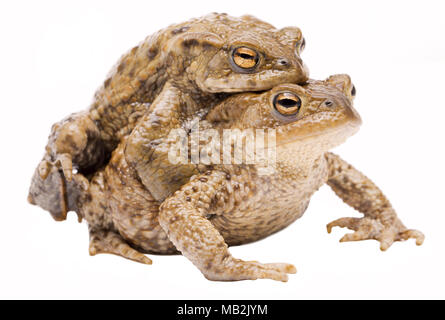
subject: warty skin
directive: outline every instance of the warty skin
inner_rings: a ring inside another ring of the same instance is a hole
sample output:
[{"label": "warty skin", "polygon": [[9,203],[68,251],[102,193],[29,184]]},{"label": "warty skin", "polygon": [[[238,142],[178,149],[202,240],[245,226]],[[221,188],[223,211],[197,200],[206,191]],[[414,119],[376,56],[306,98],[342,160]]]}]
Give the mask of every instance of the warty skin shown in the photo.
[{"label": "warty skin", "polygon": [[[190,102],[177,119],[170,119],[173,124],[184,117],[198,112],[203,108],[209,109],[221,101],[227,96],[236,92],[267,90],[282,82],[304,83],[308,78],[308,71],[299,56],[304,46],[304,40],[300,29],[296,27],[277,29],[271,25],[252,16],[232,17],[225,14],[214,13],[178,24],[174,24],[151,35],[124,55],[120,59],[96,93],[89,109],[69,116],[53,126],[43,159],[39,165],[33,178],[31,189],[36,190],[49,175],[53,176],[50,180],[71,180],[73,166],[88,179],[99,168],[107,163],[112,153],[123,137],[127,136],[135,126],[139,118],[157,108],[159,104],[165,104],[166,99],[185,99]],[[50,209],[56,219],[60,220],[66,218],[66,203]],[[162,131],[155,131],[152,135],[153,140],[163,138]],[[137,168],[142,177],[144,172]],[[62,198],[59,194],[52,198]],[[133,163],[138,163],[138,159],[134,159]]]},{"label": "warty skin", "polygon": [[[335,75],[324,81],[310,80],[306,85],[284,84],[262,93],[241,93],[228,98],[215,107],[206,115],[204,125],[210,124],[218,130],[229,129],[277,129],[277,151],[275,173],[260,176],[256,165],[211,165],[199,168],[199,173],[192,176],[171,195],[161,202],[155,199],[143,184],[135,168],[128,164],[125,154],[131,139],[125,139],[114,152],[109,164],[94,175],[90,183],[77,173],[67,185],[67,193],[76,195],[73,199],[78,215],[87,220],[90,232],[90,254],[113,253],[135,261],[151,264],[151,260],[142,253],[170,254],[179,252],[187,258],[210,280],[238,280],[267,278],[287,282],[288,273],[296,273],[295,266],[285,263],[261,263],[236,259],[229,253],[229,246],[244,244],[264,238],[284,228],[300,217],[305,211],[314,192],[326,182],[343,201],[365,215],[361,218],[342,218],[328,224],[328,231],[337,226],[351,228],[354,232],[343,237],[342,241],[377,239],[382,250],[386,250],[393,242],[414,238],[419,246],[424,238],[422,233],[405,227],[384,195],[367,177],[329,150],[342,143],[359,129],[361,119],[352,104],[354,90],[350,78],[345,75]],[[181,179],[185,173],[177,165],[177,174]],[[292,107],[295,112],[285,114]],[[145,127],[141,121],[138,126]]]}]

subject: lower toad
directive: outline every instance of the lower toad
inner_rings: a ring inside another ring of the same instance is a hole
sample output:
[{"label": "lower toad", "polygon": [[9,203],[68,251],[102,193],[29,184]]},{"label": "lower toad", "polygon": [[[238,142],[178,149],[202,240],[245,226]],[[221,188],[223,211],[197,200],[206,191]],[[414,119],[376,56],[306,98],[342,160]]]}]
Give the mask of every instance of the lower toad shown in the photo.
[{"label": "lower toad", "polygon": [[57,201],[49,202],[40,196],[47,191],[54,194],[52,188],[59,188],[67,199],[68,210],[75,210],[80,217],[87,220],[90,233],[90,254],[113,253],[135,261],[151,264],[151,260],[143,253],[167,254],[180,253],[191,261],[209,280],[240,280],[266,278],[287,282],[289,273],[296,273],[295,266],[285,263],[262,263],[237,259],[230,254],[228,247],[257,241],[285,228],[303,215],[314,192],[326,182],[343,201],[363,214],[362,218],[341,218],[328,224],[328,232],[335,226],[350,228],[355,232],[344,235],[341,241],[352,241],[374,239],[379,241],[381,250],[389,248],[393,242],[415,238],[417,246],[423,243],[424,237],[420,231],[405,228],[389,201],[372,181],[338,156],[328,151],[358,131],[361,120],[352,103],[356,91],[347,75],[334,75],[323,81],[310,80],[306,85],[283,84],[263,93],[241,93],[228,98],[212,109],[201,123],[202,129],[213,128],[222,138],[225,130],[274,130],[275,140],[264,145],[261,149],[274,152],[273,171],[264,173],[258,163],[224,163],[196,164],[196,174],[191,176],[182,169],[183,164],[171,164],[177,171],[176,180],[184,182],[162,202],[156,200],[144,186],[136,171],[126,160],[126,147],[130,140],[124,139],[114,153],[108,165],[94,175],[90,182],[75,174],[70,182],[65,182],[55,170],[47,180],[30,192],[30,200],[50,211]]}]

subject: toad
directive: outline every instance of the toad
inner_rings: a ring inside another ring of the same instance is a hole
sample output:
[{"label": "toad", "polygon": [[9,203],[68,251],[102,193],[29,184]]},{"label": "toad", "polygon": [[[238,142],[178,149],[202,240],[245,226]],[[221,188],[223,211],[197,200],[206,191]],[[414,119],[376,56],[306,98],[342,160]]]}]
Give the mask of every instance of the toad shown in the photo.
[{"label": "toad", "polygon": [[[150,36],[123,56],[112,70],[103,84],[95,94],[93,102],[88,110],[74,114],[54,125],[46,148],[46,152],[33,178],[33,184],[41,185],[43,181],[37,181],[52,175],[50,179],[60,181],[60,168],[68,181],[72,178],[72,167],[88,177],[108,161],[111,153],[123,137],[130,133],[141,116],[168,103],[176,103],[179,99],[187,101],[187,107],[169,121],[173,125],[184,117],[194,115],[204,108],[208,109],[220,102],[228,95],[237,92],[267,90],[280,83],[287,82],[304,83],[308,77],[308,71],[300,58],[305,42],[300,29],[296,27],[277,28],[252,16],[233,17],[223,14],[213,14],[193,19],[183,23],[172,25]],[[63,220],[67,204],[60,204],[60,210],[52,212]],[[152,132],[151,140],[163,138],[163,131]],[[137,168],[142,176],[144,169]],[[63,198],[60,194],[52,198]]]},{"label": "toad", "polygon": [[[263,149],[272,149],[274,156],[274,170],[266,174],[261,172],[258,164],[213,163],[198,167],[199,173],[188,177],[186,182],[162,202],[155,199],[141,181],[137,171],[126,160],[125,153],[131,141],[126,137],[114,152],[109,164],[95,174],[90,183],[81,175],[75,173],[72,180],[60,186],[68,196],[71,209],[87,220],[90,232],[90,254],[113,253],[135,261],[151,264],[151,260],[143,253],[167,254],[180,253],[187,258],[210,280],[239,280],[267,278],[286,282],[289,273],[296,273],[295,266],[285,263],[262,263],[237,259],[230,254],[229,246],[245,244],[262,239],[284,228],[302,216],[308,206],[311,196],[324,184],[328,184],[343,201],[363,214],[362,218],[340,218],[327,225],[328,231],[335,226],[346,227],[355,231],[344,236],[340,241],[353,241],[371,239],[379,240],[381,250],[387,250],[393,242],[414,238],[419,246],[425,238],[421,232],[406,228],[397,216],[389,201],[370,179],[329,150],[338,145],[357,132],[361,123],[360,116],[353,107],[354,88],[349,77],[345,75],[334,75],[323,81],[310,80],[306,85],[282,84],[262,93],[242,93],[229,97],[211,110],[200,124],[203,129],[211,128],[223,136],[225,130],[275,130],[275,140],[262,145]],[[181,165],[176,164],[178,179],[184,179]]]}]

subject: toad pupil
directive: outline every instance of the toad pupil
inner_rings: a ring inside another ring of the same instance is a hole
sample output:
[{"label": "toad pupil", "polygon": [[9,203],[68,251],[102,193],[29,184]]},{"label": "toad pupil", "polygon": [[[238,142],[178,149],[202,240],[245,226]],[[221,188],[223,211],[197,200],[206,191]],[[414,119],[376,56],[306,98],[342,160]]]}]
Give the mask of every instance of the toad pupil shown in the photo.
[{"label": "toad pupil", "polygon": [[285,98],[278,101],[278,103],[282,106],[286,108],[291,108],[297,106],[298,102],[294,100]]},{"label": "toad pupil", "polygon": [[237,53],[238,56],[244,59],[254,60],[253,59],[254,57],[253,56],[246,53]]}]

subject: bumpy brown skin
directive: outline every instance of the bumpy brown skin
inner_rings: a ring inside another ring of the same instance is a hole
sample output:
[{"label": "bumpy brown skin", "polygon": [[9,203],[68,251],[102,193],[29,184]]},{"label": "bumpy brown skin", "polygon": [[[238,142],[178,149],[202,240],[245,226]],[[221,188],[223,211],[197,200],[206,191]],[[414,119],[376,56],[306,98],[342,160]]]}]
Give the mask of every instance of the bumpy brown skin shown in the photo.
[{"label": "bumpy brown skin", "polygon": [[[105,252],[116,254],[140,262],[150,264],[151,260],[141,254],[149,252],[162,254],[181,253],[193,262],[209,280],[237,280],[267,278],[283,281],[287,281],[287,274],[296,272],[295,267],[284,263],[263,264],[236,259],[229,253],[228,246],[242,244],[258,240],[284,228],[301,216],[307,208],[312,194],[326,182],[346,203],[365,214],[364,218],[344,218],[329,224],[328,229],[336,225],[355,229],[356,233],[343,237],[344,241],[368,239],[380,240],[382,249],[386,249],[394,241],[416,238],[418,244],[422,244],[423,236],[419,231],[406,229],[396,216],[394,210],[378,188],[366,177],[338,157],[326,151],[341,143],[357,131],[362,120],[352,107],[351,84],[349,77],[337,74],[324,81],[311,81],[305,86],[290,84],[278,86],[267,92],[259,94],[249,93],[240,94],[229,98],[214,108],[206,117],[206,122],[219,131],[226,129],[276,129],[277,147],[275,173],[267,175],[259,174],[258,165],[211,165],[200,168],[201,173],[193,176],[171,196],[161,203],[155,200],[141,182],[135,169],[126,162],[125,150],[131,140],[124,140],[115,151],[108,166],[95,174],[87,191],[83,185],[76,204],[78,214],[87,219],[90,230],[90,254]],[[284,92],[296,95],[302,100],[300,111],[292,117],[280,115],[273,105],[273,98]],[[178,165],[178,179],[183,179],[185,174]]]},{"label": "bumpy brown skin", "polygon": [[[112,151],[121,139],[131,131],[132,126],[128,126],[128,115],[134,113],[134,106],[141,103],[151,103],[165,89],[164,85],[168,82],[171,86],[192,97],[200,108],[204,104],[222,100],[218,93],[266,90],[282,82],[291,82],[302,83],[308,79],[308,73],[299,55],[303,38],[300,30],[294,26],[278,30],[271,25],[251,16],[231,17],[225,14],[212,14],[170,26],[148,37],[141,43],[121,58],[103,85],[95,95],[95,100],[89,111],[92,118],[97,124],[108,149]],[[248,72],[236,69],[230,64],[232,48],[243,45],[253,49],[262,56],[256,68]]]},{"label": "bumpy brown skin", "polygon": [[[172,25],[150,36],[123,56],[112,70],[104,83],[95,94],[93,102],[89,110],[73,115],[68,121],[64,120],[54,126],[51,135],[44,158],[39,166],[39,176],[35,175],[32,184],[43,184],[38,178],[45,179],[54,167],[61,168],[69,182],[73,165],[82,173],[87,174],[94,171],[104,163],[123,137],[131,132],[139,118],[150,110],[150,104],[154,101],[153,109],[158,103],[164,104],[163,97],[175,95],[191,101],[183,112],[182,117],[198,111],[202,108],[210,108],[224,98],[227,94],[235,92],[267,90],[280,83],[287,82],[303,83],[308,77],[308,72],[300,58],[303,42],[301,31],[295,27],[289,27],[278,30],[269,24],[250,16],[237,18],[222,14],[211,14],[182,23]],[[239,46],[251,48],[258,53],[259,60],[255,68],[243,70],[232,63],[232,51]],[[137,158],[130,161],[137,163]],[[163,137],[158,133],[158,139]]]}]

